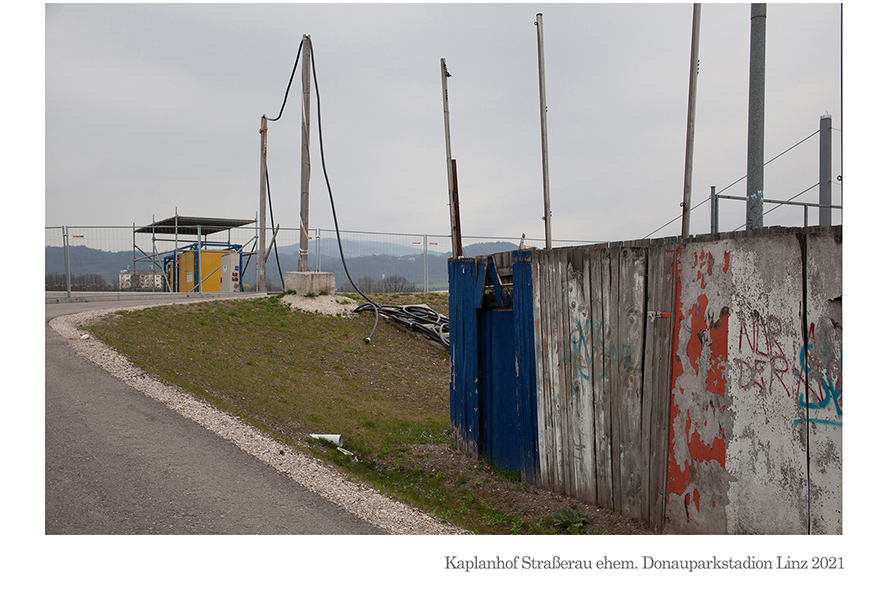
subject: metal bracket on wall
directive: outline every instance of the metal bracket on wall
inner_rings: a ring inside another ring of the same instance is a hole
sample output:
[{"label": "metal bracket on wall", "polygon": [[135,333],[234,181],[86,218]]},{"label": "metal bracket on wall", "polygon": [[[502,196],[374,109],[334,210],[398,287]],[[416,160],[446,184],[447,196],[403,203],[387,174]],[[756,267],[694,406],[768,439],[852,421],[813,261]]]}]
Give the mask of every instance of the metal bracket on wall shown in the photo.
[{"label": "metal bracket on wall", "polygon": [[667,312],[649,311],[647,314],[650,320],[657,318],[669,318],[673,317],[673,312]]}]

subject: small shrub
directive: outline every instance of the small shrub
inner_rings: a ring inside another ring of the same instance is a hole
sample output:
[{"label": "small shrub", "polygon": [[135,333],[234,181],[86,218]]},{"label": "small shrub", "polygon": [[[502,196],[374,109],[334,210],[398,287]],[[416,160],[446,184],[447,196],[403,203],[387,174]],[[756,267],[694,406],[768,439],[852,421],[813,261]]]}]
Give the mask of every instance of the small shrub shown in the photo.
[{"label": "small shrub", "polygon": [[579,534],[584,525],[588,520],[584,511],[577,505],[562,508],[553,518],[553,522],[554,526],[571,534]]}]

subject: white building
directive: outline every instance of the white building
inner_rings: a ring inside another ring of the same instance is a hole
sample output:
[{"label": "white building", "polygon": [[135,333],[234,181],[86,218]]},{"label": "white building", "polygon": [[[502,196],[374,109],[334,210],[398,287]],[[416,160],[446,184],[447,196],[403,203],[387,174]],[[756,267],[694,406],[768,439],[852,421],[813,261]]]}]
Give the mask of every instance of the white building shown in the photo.
[{"label": "white building", "polygon": [[131,271],[127,270],[119,272],[119,284],[120,290],[136,290],[153,289],[162,291],[164,286],[162,273],[142,270]]}]

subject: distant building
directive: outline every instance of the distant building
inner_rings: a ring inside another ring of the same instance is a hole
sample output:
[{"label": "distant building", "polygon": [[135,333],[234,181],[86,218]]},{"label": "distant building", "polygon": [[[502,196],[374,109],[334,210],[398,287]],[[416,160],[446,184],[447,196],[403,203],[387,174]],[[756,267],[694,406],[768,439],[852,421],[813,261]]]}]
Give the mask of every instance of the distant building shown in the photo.
[{"label": "distant building", "polygon": [[119,284],[120,290],[164,290],[164,278],[162,273],[142,270],[138,270],[132,271],[126,270],[119,273]]}]

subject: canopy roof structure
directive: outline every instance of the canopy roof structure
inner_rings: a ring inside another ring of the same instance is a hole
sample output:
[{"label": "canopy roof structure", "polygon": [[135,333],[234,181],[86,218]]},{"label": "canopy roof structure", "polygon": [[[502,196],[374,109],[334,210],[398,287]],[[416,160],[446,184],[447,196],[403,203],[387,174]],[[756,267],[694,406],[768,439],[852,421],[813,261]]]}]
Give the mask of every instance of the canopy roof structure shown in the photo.
[{"label": "canopy roof structure", "polygon": [[178,235],[205,236],[243,226],[254,222],[253,220],[229,219],[206,217],[193,217],[178,215],[137,229],[134,233],[144,233]]}]

